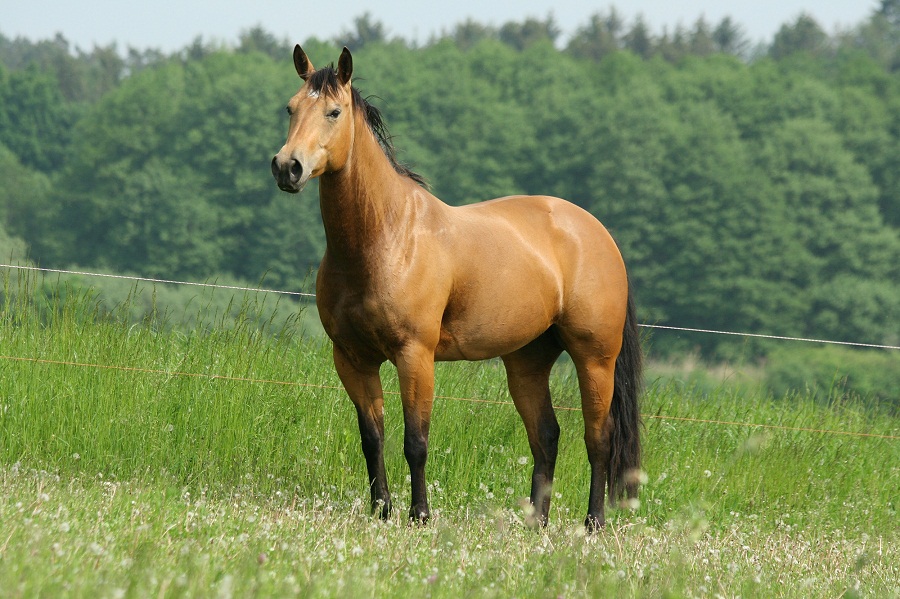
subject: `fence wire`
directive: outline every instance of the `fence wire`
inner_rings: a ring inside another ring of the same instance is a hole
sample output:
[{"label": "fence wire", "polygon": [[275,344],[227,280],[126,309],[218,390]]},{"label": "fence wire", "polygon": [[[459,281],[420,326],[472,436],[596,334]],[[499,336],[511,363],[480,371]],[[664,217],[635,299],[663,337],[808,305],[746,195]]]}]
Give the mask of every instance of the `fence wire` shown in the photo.
[{"label": "fence wire", "polygon": [[[198,378],[209,380],[275,385],[287,387],[308,388],[326,390],[344,390],[340,386],[291,381],[286,381],[204,373],[200,373],[127,366],[110,365],[69,361],[0,355],[0,359],[13,362],[85,368],[143,374],[162,375],[168,377]],[[896,435],[781,425],[735,421],[718,420],[656,414],[642,414],[641,418],[648,419],[751,428],[847,436],[861,438],[874,438],[890,440],[900,440],[900,436]],[[435,399],[515,407],[514,402],[435,394]],[[579,412],[583,410],[579,407],[561,406],[553,406],[557,410]],[[398,391],[384,391],[385,395],[399,395]]]},{"label": "fence wire", "polygon": [[[278,294],[314,299],[315,293],[259,288],[173,280],[134,276],[35,267],[31,266],[0,264],[0,268],[49,273],[100,277],[152,283],[194,286],[209,288]],[[697,333],[747,337],[751,338],[836,345],[875,349],[900,350],[900,346],[881,344],[832,340],[767,334],[727,331],[656,324],[641,323],[637,326],[645,328]]]}]

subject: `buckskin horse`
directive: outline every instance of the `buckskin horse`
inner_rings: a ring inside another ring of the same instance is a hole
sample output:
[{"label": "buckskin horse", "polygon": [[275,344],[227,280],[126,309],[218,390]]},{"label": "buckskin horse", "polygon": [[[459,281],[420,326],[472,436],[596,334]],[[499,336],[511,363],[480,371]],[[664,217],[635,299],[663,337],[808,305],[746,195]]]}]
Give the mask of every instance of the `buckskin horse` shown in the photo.
[{"label": "buckskin horse", "polygon": [[384,398],[378,367],[387,360],[397,367],[404,421],[404,454],[411,472],[410,521],[424,523],[429,517],[425,470],[434,391],[434,361],[503,359],[513,402],[523,421],[534,460],[530,496],[538,521],[546,525],[560,431],[549,392],[550,369],[564,350],[569,354],[577,373],[591,476],[586,527],[591,531],[605,525],[604,501],[636,496],[640,454],[638,403],[642,357],[633,301],[621,253],[605,227],[589,213],[564,199],[542,196],[512,196],[460,207],[449,206],[427,191],[423,179],[398,162],[380,114],[352,85],[352,54],[344,47],[337,65],[316,70],[299,44],[292,53],[295,69],[304,83],[286,106],[290,116],[287,141],[270,163],[279,189],[298,194],[311,178],[320,177],[319,200],[327,245],[317,276],[316,303],[324,329],[332,341],[335,368],[355,408],[368,472],[372,511],[387,519],[392,509],[384,463]]}]

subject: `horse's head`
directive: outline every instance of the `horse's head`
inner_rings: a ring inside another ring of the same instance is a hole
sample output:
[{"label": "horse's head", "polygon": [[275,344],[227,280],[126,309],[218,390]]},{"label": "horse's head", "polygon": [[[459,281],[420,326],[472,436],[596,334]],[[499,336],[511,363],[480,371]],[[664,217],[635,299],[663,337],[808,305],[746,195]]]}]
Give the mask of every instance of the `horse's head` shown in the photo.
[{"label": "horse's head", "polygon": [[294,64],[298,74],[304,83],[297,94],[292,97],[287,106],[290,122],[287,141],[272,161],[272,172],[281,190],[293,193],[301,191],[310,178],[341,169],[347,161],[353,137],[353,106],[351,80],[352,70],[352,56],[345,46],[339,60],[337,69],[327,67],[316,71],[301,47],[296,45],[293,55]]}]

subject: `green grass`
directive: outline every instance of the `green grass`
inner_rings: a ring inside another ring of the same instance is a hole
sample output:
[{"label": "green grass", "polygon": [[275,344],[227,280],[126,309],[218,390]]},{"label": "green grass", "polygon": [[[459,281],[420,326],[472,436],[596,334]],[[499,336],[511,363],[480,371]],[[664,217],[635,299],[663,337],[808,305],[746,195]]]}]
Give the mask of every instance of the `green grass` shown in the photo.
[{"label": "green grass", "polygon": [[[498,362],[439,364],[428,468],[433,520],[426,528],[408,527],[403,519],[409,499],[408,473],[402,454],[402,414],[393,371],[385,368],[388,473],[397,508],[393,519],[383,523],[367,516],[365,474],[354,410],[339,387],[326,343],[299,335],[299,318],[228,318],[216,326],[186,332],[148,320],[136,323],[97,311],[90,298],[71,293],[63,307],[28,283],[6,284],[0,326],[0,597],[294,596],[530,596],[772,596],[900,596],[900,440],[678,420],[684,418],[900,436],[900,420],[850,402],[825,405],[805,397],[770,398],[742,387],[697,388],[675,382],[651,383],[644,399],[646,483],[639,508],[614,510],[603,533],[586,537],[580,524],[586,511],[588,475],[579,411],[558,410],[562,434],[550,526],[541,532],[528,529],[521,499],[528,491],[531,461],[523,428],[512,406],[468,401],[508,402],[503,371]],[[574,380],[564,364],[553,379],[555,402],[560,407],[578,407]],[[262,302],[251,294],[236,301],[246,316]]]}]

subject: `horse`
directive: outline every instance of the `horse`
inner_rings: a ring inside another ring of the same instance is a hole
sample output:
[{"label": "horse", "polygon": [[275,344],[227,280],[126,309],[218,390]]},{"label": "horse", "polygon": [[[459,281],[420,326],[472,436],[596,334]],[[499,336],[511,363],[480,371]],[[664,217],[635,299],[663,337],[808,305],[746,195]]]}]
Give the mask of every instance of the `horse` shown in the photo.
[{"label": "horse", "polygon": [[319,202],[327,246],[316,279],[316,301],[323,328],[332,342],[334,367],[356,411],[370,488],[372,512],[387,520],[393,507],[384,465],[384,395],[378,369],[387,360],[397,368],[404,423],[404,454],[411,473],[410,522],[425,524],[430,516],[425,474],[434,391],[434,361],[502,359],[512,400],[523,422],[533,457],[530,498],[537,521],[547,525],[560,430],[548,390],[551,368],[564,350],[569,354],[577,374],[591,477],[586,525],[590,532],[605,526],[604,502],[636,497],[641,454],[639,401],[642,356],[633,300],[621,252],[608,231],[592,214],[562,199],[545,196],[511,196],[464,206],[449,206],[430,193],[423,179],[398,161],[381,113],[352,85],[353,60],[345,46],[336,66],[315,69],[299,44],[293,50],[293,63],[303,83],[287,105],[289,121],[287,141],[270,163],[279,189],[298,194],[311,179],[319,177]]}]

